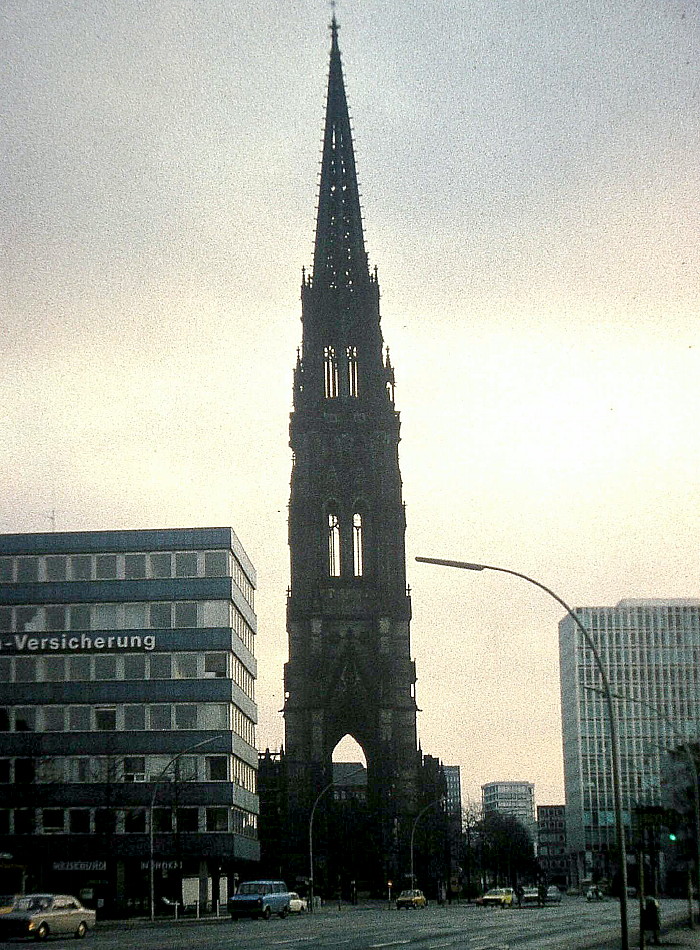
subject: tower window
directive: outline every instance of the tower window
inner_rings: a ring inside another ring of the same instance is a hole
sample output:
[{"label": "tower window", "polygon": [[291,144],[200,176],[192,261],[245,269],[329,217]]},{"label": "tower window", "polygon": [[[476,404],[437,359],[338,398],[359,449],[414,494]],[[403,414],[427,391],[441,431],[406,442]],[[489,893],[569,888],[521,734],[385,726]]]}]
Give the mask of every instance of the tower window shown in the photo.
[{"label": "tower window", "polygon": [[329,577],[340,577],[340,527],[337,515],[333,514],[328,514],[328,567]]},{"label": "tower window", "polygon": [[336,352],[334,347],[328,346],[324,348],[324,390],[326,398],[337,398],[338,394],[338,368]]},{"label": "tower window", "polygon": [[354,577],[360,577],[363,575],[363,527],[361,514],[355,513],[353,516],[353,549]]},{"label": "tower window", "polygon": [[348,346],[346,351],[347,361],[348,387],[349,397],[358,398],[358,371],[357,350],[356,346]]}]

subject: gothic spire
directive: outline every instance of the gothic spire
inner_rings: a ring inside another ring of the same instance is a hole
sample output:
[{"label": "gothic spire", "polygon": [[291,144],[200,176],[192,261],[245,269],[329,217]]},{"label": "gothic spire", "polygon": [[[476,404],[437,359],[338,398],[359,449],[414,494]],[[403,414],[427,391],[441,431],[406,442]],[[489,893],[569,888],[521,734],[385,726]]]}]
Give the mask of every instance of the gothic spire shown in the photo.
[{"label": "gothic spire", "polygon": [[338,42],[338,25],[334,14],[331,25],[332,37],[324,138],[314,256],[313,277],[315,286],[352,290],[360,284],[365,284],[369,277],[364,241],[352,136]]}]

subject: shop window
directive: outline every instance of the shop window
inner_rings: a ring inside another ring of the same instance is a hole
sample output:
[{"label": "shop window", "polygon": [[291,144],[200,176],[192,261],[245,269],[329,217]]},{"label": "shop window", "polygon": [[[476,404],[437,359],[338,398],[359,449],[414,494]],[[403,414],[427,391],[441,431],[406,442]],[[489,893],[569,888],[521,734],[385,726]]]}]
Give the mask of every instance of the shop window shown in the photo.
[{"label": "shop window", "polygon": [[178,832],[187,833],[194,833],[198,832],[198,809],[194,807],[185,807],[177,809],[176,815],[177,819],[177,828]]},{"label": "shop window", "polygon": [[71,833],[80,834],[90,834],[90,810],[86,808],[82,809],[69,809],[69,829]]},{"label": "shop window", "polygon": [[42,811],[42,825],[44,833],[56,833],[65,831],[65,818],[63,809],[55,808],[44,808]]},{"label": "shop window", "polygon": [[124,833],[146,833],[146,810],[143,808],[136,808],[134,809],[129,809],[124,812]]},{"label": "shop window", "polygon": [[95,833],[100,834],[109,835],[115,833],[116,829],[116,810],[107,808],[97,808],[95,811]]},{"label": "shop window", "polygon": [[154,832],[168,833],[173,831],[173,810],[170,808],[161,808],[163,807],[153,809]]}]

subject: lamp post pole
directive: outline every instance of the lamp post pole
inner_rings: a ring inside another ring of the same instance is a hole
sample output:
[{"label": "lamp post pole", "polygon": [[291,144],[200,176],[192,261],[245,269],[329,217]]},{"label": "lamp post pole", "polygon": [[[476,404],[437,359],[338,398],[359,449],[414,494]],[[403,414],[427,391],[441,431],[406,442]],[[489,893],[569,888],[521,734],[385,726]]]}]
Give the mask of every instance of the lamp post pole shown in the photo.
[{"label": "lamp post pole", "polygon": [[488,565],[452,560],[422,557],[416,557],[416,561],[442,566],[475,571],[493,571],[517,577],[541,589],[556,601],[574,622],[591,650],[598,670],[607,707],[610,736],[610,749],[612,764],[613,793],[617,842],[619,857],[621,950],[629,950],[629,941],[627,896],[627,861],[622,802],[620,756],[616,716],[607,673],[597,648],[589,632],[565,601],[544,584],[522,573],[509,569]]},{"label": "lamp post pole", "polygon": [[439,803],[444,801],[444,796],[439,797],[422,808],[416,816],[413,822],[410,840],[410,870],[411,888],[415,889],[414,860],[414,840],[416,828],[419,820],[430,808]]},{"label": "lamp post pole", "polygon": [[154,780],[154,784],[149,811],[149,883],[150,905],[150,917],[151,921],[155,920],[154,851],[154,808],[158,787],[158,782],[171,766],[184,755],[219,739],[228,737],[230,733],[222,733],[200,741],[182,750],[172,757],[165,766],[158,774]]},{"label": "lamp post pole", "polygon": [[[313,891],[314,869],[313,842],[313,826],[316,809],[322,797],[336,784],[336,780],[334,778],[319,792],[314,802],[310,813],[308,833],[309,859],[309,890],[308,909],[309,913],[313,913]],[[361,772],[366,771],[363,766],[343,777],[344,780],[348,779]]]}]

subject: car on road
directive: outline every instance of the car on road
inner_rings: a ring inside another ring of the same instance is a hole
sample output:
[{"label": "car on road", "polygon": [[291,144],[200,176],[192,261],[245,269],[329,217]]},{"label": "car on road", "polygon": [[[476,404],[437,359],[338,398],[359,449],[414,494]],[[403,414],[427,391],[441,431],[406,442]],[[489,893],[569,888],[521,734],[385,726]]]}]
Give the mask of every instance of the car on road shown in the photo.
[{"label": "car on road", "polygon": [[72,935],[78,938],[84,937],[90,929],[95,928],[96,918],[95,910],[84,907],[78,899],[70,895],[30,894],[16,899],[12,909],[0,917],[0,940],[15,937],[33,938],[42,941],[53,935]]},{"label": "car on road", "polygon": [[550,885],[547,889],[545,899],[547,903],[560,903],[562,899],[562,895],[560,889],[555,885]]},{"label": "car on road", "polygon": [[295,892],[290,892],[289,895],[288,911],[291,913],[295,913],[304,914],[308,909],[307,899],[299,896],[299,894]]},{"label": "car on road", "polygon": [[504,888],[493,888],[487,891],[480,900],[480,903],[486,906],[512,907],[516,900],[515,890],[509,886]]},{"label": "car on road", "polygon": [[522,905],[528,904],[539,904],[539,892],[537,887],[526,887],[522,890],[520,902]]},{"label": "car on road", "polygon": [[396,900],[396,906],[397,910],[404,909],[412,909],[423,908],[427,906],[427,901],[422,890],[416,889],[406,889],[400,893]]},{"label": "car on road", "polygon": [[291,895],[283,881],[275,880],[258,880],[241,883],[235,895],[229,898],[227,905],[230,916],[234,920],[242,916],[255,917],[261,917],[267,920],[275,913],[283,919],[289,911],[289,903]]}]

